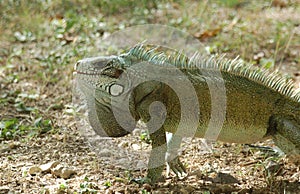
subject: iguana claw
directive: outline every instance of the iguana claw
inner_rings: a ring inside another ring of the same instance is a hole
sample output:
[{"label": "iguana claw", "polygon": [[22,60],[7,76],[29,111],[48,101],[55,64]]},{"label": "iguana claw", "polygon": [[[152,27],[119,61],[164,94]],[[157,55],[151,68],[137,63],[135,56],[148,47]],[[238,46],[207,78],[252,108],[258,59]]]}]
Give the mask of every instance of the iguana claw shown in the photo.
[{"label": "iguana claw", "polygon": [[183,164],[180,160],[178,156],[176,157],[172,160],[168,162],[168,164],[169,166],[176,175],[178,177],[182,176],[187,173],[186,169]]}]

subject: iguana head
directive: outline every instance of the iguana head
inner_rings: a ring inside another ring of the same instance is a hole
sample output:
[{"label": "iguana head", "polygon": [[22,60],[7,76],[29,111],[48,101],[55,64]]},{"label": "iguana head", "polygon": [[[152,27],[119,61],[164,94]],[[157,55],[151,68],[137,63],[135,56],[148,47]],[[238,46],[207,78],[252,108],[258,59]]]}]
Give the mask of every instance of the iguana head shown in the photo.
[{"label": "iguana head", "polygon": [[[90,124],[99,136],[119,137],[123,136],[131,132],[135,128],[137,117],[134,112],[134,103],[131,99],[129,105],[124,103],[119,96],[125,92],[126,86],[118,82],[118,80],[123,72],[122,65],[124,61],[124,57],[116,56],[111,56],[107,57],[102,57],[88,58],[78,61],[75,67],[76,80],[80,83],[79,88],[84,94],[87,101],[88,109],[88,117]],[[130,119],[128,114],[135,120]],[[121,119],[123,122],[119,123]]]}]

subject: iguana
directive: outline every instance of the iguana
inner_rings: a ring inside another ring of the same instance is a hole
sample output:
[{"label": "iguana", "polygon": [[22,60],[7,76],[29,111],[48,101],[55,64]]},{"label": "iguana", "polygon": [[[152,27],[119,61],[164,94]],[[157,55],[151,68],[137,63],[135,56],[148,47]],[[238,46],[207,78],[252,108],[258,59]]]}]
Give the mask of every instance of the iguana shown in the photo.
[{"label": "iguana", "polygon": [[[149,167],[147,177],[142,180],[153,183],[157,181],[162,173],[164,166],[154,164],[164,164],[166,153],[174,154],[174,150],[179,149],[181,137],[188,134],[190,118],[185,118],[186,132],[174,135],[169,147],[166,143],[166,132],[176,133],[181,118],[181,109],[180,98],[172,88],[166,84],[156,80],[152,81],[148,79],[136,86],[130,85],[132,80],[154,75],[149,70],[149,66],[153,68],[154,74],[160,77],[168,77],[179,84],[183,75],[189,80],[195,91],[200,112],[195,115],[191,114],[191,118],[196,118],[197,129],[191,134],[197,137],[204,137],[211,117],[212,105],[212,100],[208,81],[218,82],[219,78],[214,79],[214,72],[220,72],[226,91],[226,113],[220,133],[215,140],[234,143],[251,143],[269,138],[273,138],[276,145],[286,153],[299,159],[300,153],[300,92],[293,87],[293,83],[282,77],[278,74],[256,68],[237,59],[231,60],[221,56],[204,56],[200,55],[189,58],[182,53],[165,47],[139,44],[129,49],[126,53],[116,56],[107,56],[83,59],[75,65],[76,78],[81,84],[80,88],[86,95],[89,111],[89,122],[99,136],[119,137],[124,136],[134,129],[137,121],[141,120],[151,125],[151,116],[163,117],[163,121],[156,130],[150,130],[150,135],[152,150],[148,163]],[[185,168],[177,157],[172,156],[168,162],[172,170],[177,174],[185,172]],[[163,103],[166,107],[165,114],[161,114],[161,110],[156,111],[156,115],[149,113],[149,106],[156,101]],[[171,66],[183,72],[178,77],[161,72],[166,69],[166,73]],[[129,97],[128,104],[120,100],[121,95]],[[129,111],[131,118],[121,116]],[[122,74],[127,74],[124,79],[120,82]],[[132,68],[135,64],[139,64],[137,68]],[[115,117],[121,117],[124,123]]]}]

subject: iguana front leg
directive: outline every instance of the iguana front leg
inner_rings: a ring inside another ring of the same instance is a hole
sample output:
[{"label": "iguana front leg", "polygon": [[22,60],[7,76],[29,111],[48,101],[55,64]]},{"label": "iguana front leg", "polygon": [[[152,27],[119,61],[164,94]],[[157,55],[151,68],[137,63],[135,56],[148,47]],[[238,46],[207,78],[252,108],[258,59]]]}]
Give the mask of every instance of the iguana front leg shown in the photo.
[{"label": "iguana front leg", "polygon": [[149,160],[148,165],[148,170],[147,179],[149,179],[151,183],[157,182],[161,176],[164,168],[165,160],[165,156],[167,149],[167,147],[166,136],[165,131],[163,126],[156,131],[150,134],[150,138],[152,141],[152,151],[151,151]]},{"label": "iguana front leg", "polygon": [[165,156],[167,149],[167,145],[165,131],[163,127],[162,127],[157,130],[151,133],[150,132],[150,136],[152,148],[149,159],[148,164],[148,169],[147,176],[144,178],[135,178],[130,181],[140,184],[148,183],[152,184],[156,182],[161,178],[163,170],[164,170],[165,162]]},{"label": "iguana front leg", "polygon": [[[169,168],[179,177],[179,176],[184,174],[185,172],[186,174],[186,170],[184,166],[181,162],[178,155],[178,151],[180,148],[181,143],[182,141],[182,137],[175,134],[168,134],[167,137],[167,144],[166,161],[167,163]],[[169,170],[167,168],[167,174]]]},{"label": "iguana front leg", "polygon": [[160,129],[150,134],[150,139],[152,140],[151,145],[152,143],[152,149],[150,155],[150,157],[148,163],[148,172],[146,178],[140,179],[133,179],[133,181],[139,183],[139,184],[148,183],[154,183],[158,181],[162,177],[162,173],[165,165],[166,160],[170,167],[178,177],[180,175],[187,172],[184,166],[180,161],[178,155],[178,150],[179,150],[182,139],[182,137],[173,134],[167,144],[165,131],[163,127],[160,128]]}]

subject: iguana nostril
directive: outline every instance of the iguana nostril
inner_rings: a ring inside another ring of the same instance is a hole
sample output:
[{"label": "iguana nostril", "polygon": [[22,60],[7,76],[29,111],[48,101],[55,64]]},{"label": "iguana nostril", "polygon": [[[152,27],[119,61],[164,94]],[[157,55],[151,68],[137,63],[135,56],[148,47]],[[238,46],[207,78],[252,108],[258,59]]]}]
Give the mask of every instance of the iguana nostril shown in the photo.
[{"label": "iguana nostril", "polygon": [[75,65],[74,66],[74,70],[77,70],[79,65],[80,65],[81,61],[77,61]]}]

